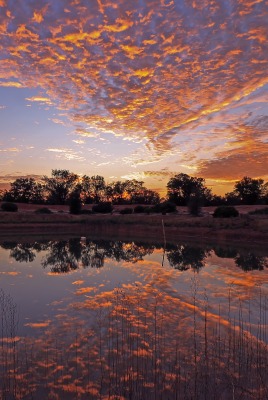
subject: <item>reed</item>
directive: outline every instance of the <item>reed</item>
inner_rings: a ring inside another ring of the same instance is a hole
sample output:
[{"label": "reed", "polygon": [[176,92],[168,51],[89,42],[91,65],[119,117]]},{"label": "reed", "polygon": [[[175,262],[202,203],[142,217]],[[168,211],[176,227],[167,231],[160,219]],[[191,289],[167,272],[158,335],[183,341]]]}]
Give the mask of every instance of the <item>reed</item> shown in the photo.
[{"label": "reed", "polygon": [[[258,299],[242,301],[236,299],[234,289],[230,286],[227,315],[227,319],[223,317],[221,304],[219,304],[217,315],[212,315],[213,304],[205,292],[201,291],[196,276],[192,283],[192,295],[189,310],[181,308],[178,298],[175,302],[152,286],[146,294],[141,287],[115,289],[109,300],[104,299],[93,306],[93,297],[90,303],[76,305],[76,316],[72,321],[62,320],[46,331],[44,335],[32,341],[28,338],[16,338],[18,311],[11,298],[2,291],[0,293],[1,348],[0,359],[0,399],[45,399],[49,398],[72,399],[139,399],[158,400],[163,399],[190,400],[228,399],[263,400],[268,398],[267,366],[268,362],[267,331],[267,297],[260,287]],[[258,304],[258,315],[252,315],[252,301]]]}]

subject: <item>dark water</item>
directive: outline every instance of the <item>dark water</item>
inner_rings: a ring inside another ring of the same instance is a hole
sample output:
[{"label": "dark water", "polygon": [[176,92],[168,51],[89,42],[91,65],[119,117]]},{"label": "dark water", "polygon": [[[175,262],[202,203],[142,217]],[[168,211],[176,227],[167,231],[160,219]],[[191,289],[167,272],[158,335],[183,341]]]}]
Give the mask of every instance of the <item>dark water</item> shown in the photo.
[{"label": "dark water", "polygon": [[267,376],[268,356],[267,301],[268,287],[268,255],[265,249],[242,248],[238,249],[221,246],[202,247],[197,244],[182,242],[167,245],[165,249],[158,243],[112,241],[72,238],[64,240],[48,240],[38,241],[23,239],[19,242],[4,241],[0,242],[0,399],[208,399],[268,399],[268,380]]}]

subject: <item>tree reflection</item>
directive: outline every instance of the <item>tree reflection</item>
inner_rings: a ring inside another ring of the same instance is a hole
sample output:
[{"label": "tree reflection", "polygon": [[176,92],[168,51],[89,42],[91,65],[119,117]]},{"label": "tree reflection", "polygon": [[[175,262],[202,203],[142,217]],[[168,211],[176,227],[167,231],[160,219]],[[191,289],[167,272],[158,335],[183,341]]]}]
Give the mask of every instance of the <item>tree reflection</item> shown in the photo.
[{"label": "tree reflection", "polygon": [[214,248],[215,255],[219,257],[220,258],[227,258],[231,259],[236,257],[237,255],[237,250],[233,248],[225,247],[218,247],[218,246]]},{"label": "tree reflection", "polygon": [[[81,241],[80,237],[71,239],[58,241],[50,241],[46,240],[33,242],[19,243],[12,241],[5,241],[0,246],[6,250],[10,250],[10,257],[19,262],[24,262],[29,263],[35,260],[37,253],[46,252],[40,264],[45,268],[50,267],[52,273],[67,273],[81,267],[100,268],[104,266],[106,259],[111,259],[117,262],[123,262],[135,263],[143,260],[145,256],[152,254],[156,249],[164,251],[160,245],[141,242],[128,241],[94,240]],[[233,259],[236,266],[245,271],[262,270],[268,266],[268,258],[262,255],[260,256],[254,252],[247,252],[229,247],[213,246],[215,247],[203,247],[185,243],[179,243],[175,245],[167,245],[166,252],[167,259],[172,267],[181,271],[186,271],[190,269],[198,271],[204,266],[207,258],[213,249],[216,257]]]},{"label": "tree reflection", "polygon": [[33,245],[32,243],[22,243],[10,242],[6,242],[1,245],[2,248],[11,250],[10,253],[10,257],[15,259],[18,262],[33,262],[36,256],[36,254],[35,250],[37,250]]},{"label": "tree reflection", "polygon": [[116,261],[123,261],[135,263],[139,261],[143,260],[144,256],[153,253],[155,247],[151,245],[132,242],[126,242],[118,241],[116,242],[110,243],[109,252],[108,256]]},{"label": "tree reflection", "polygon": [[107,251],[104,246],[96,242],[88,242],[84,247],[82,251],[81,258],[82,266],[85,267],[100,268],[104,266],[104,263]]},{"label": "tree reflection", "polygon": [[69,241],[63,241],[53,242],[52,241],[47,253],[41,263],[44,268],[51,266],[51,272],[56,273],[66,273],[75,270],[79,267],[78,263],[81,253],[80,249],[81,245],[78,239],[73,239]]},{"label": "tree reflection", "polygon": [[210,254],[210,251],[200,247],[195,247],[190,245],[184,244],[179,244],[174,248],[167,251],[167,257],[169,262],[172,267],[181,271],[185,271],[191,268],[198,271],[205,265],[205,261],[206,257]]},{"label": "tree reflection", "polygon": [[43,250],[46,250],[48,246],[48,242],[47,241],[43,242],[25,243],[12,242],[6,241],[1,244],[2,249],[10,250],[10,257],[14,259],[18,262],[33,262],[36,257],[36,253],[37,253]]},{"label": "tree reflection", "polygon": [[265,268],[268,268],[268,258],[266,257],[258,256],[250,252],[246,254],[240,254],[235,257],[235,264],[241,268],[245,271],[262,270]]}]

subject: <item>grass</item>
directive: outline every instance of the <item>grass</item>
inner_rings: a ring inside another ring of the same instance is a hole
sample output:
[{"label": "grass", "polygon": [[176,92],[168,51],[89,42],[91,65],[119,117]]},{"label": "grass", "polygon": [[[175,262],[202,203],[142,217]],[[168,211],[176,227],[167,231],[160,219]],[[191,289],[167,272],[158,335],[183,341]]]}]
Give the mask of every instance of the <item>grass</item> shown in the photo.
[{"label": "grass", "polygon": [[0,212],[0,235],[31,234],[49,234],[53,233],[64,234],[70,232],[87,236],[89,232],[103,235],[110,234],[115,235],[119,233],[135,239],[139,237],[149,237],[156,238],[162,236],[162,220],[164,224],[167,234],[167,239],[170,240],[174,237],[190,237],[194,236],[199,239],[210,238],[219,241],[233,241],[262,243],[268,239],[268,219],[266,216],[242,214],[236,218],[220,219],[207,215],[200,217],[193,217],[179,213],[163,215],[155,214],[146,215],[142,214],[129,214],[124,215],[116,214],[107,214],[103,215],[91,214],[72,215],[67,213],[39,214],[29,212],[8,213]]},{"label": "grass", "polygon": [[254,210],[249,212],[250,215],[268,215],[268,207],[260,209],[258,209]]}]

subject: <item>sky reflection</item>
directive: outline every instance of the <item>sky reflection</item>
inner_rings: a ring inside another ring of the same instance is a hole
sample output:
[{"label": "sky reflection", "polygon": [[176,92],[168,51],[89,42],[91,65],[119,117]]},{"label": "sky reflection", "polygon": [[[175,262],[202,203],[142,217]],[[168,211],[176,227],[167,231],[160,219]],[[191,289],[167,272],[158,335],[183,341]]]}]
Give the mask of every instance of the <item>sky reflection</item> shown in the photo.
[{"label": "sky reflection", "polygon": [[202,398],[216,394],[227,400],[234,391],[238,397],[247,389],[248,399],[263,398],[267,390],[266,368],[267,360],[267,321],[268,267],[266,254],[257,250],[250,253],[250,260],[258,261],[257,268],[243,268],[237,262],[237,258],[249,258],[248,250],[225,248],[205,248],[183,242],[167,246],[165,260],[162,266],[163,250],[159,245],[137,242],[82,241],[78,238],[59,241],[30,242],[24,239],[19,243],[0,243],[0,301],[1,323],[5,322],[0,337],[1,352],[0,393],[5,396],[9,393],[20,399],[30,397],[71,399],[75,397],[79,399],[116,398],[158,399],[177,395],[178,399]]}]

